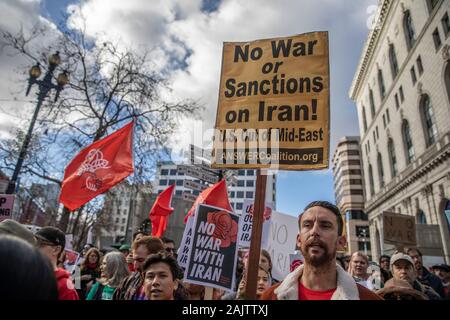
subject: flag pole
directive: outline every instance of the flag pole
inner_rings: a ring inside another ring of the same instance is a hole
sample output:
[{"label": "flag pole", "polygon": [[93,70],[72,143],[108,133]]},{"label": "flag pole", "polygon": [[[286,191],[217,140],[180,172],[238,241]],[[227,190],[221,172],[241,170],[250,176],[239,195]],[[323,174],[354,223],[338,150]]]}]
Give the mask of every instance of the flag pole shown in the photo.
[{"label": "flag pole", "polygon": [[249,254],[248,267],[246,279],[245,298],[247,300],[256,300],[256,295],[257,279],[261,247],[261,243],[263,223],[263,214],[265,207],[265,200],[267,176],[267,171],[265,170],[258,169],[257,172],[254,206],[253,214],[252,227],[251,241]]}]

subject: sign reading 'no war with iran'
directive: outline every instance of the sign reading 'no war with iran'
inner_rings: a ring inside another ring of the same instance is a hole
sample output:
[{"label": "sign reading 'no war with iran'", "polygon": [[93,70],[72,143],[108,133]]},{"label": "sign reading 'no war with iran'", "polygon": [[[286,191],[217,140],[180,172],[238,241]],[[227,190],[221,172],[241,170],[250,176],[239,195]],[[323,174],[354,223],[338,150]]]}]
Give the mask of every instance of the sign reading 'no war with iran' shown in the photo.
[{"label": "sign reading 'no war with iran'", "polygon": [[224,43],[223,50],[222,72],[221,76],[217,117],[216,118],[212,166],[216,168],[273,168],[297,170],[324,169],[328,167],[329,151],[329,61],[328,32],[313,32],[300,35],[242,43]]}]

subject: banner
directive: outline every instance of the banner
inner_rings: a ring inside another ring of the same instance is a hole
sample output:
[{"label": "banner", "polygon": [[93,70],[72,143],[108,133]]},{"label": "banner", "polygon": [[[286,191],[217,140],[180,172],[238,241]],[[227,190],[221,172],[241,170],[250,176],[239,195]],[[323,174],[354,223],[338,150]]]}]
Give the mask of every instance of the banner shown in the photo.
[{"label": "banner", "polygon": [[[239,226],[240,230],[240,235],[238,245],[241,248],[249,248],[250,246],[252,230],[254,200],[244,200],[243,208]],[[273,208],[273,204],[266,203],[264,214],[264,219],[262,235],[261,246],[263,247],[267,246],[267,242],[269,235],[270,223],[270,219],[272,214]]]},{"label": "banner", "polygon": [[192,226],[193,226],[194,218],[193,216],[190,216],[187,221],[185,225],[185,227],[183,235],[177,254],[177,259],[178,263],[182,268],[186,268],[188,258],[192,241],[192,235],[193,231]]},{"label": "banner", "polygon": [[80,254],[77,252],[69,249],[65,249],[65,257],[64,266],[67,271],[72,274],[73,273],[76,266],[80,257]]},{"label": "banner", "polygon": [[414,246],[416,245],[416,238],[415,217],[413,216],[404,215],[393,213],[383,212],[383,239],[385,243],[387,243],[401,246],[405,245]]},{"label": "banner", "polygon": [[229,211],[219,208],[207,205],[199,204],[195,213],[193,228],[193,237],[190,249],[189,257],[185,273],[185,281],[196,284],[232,291],[234,288],[237,259],[237,244],[238,236],[239,216]]},{"label": "banner", "polygon": [[267,247],[262,247],[269,252],[272,259],[272,274],[274,279],[279,280],[283,280],[290,271],[290,254],[295,252],[296,246],[296,237],[298,233],[298,225],[297,218],[293,216],[277,212],[273,212],[271,219],[268,243]]},{"label": "banner", "polygon": [[7,219],[12,219],[13,208],[14,204],[14,195],[6,194],[0,194],[0,222]]},{"label": "banner", "polygon": [[226,42],[223,46],[222,65],[212,158],[212,168],[271,168],[297,170],[323,169],[328,167],[329,157],[329,141],[330,115],[329,55],[328,32],[312,32],[306,34],[247,42]]}]

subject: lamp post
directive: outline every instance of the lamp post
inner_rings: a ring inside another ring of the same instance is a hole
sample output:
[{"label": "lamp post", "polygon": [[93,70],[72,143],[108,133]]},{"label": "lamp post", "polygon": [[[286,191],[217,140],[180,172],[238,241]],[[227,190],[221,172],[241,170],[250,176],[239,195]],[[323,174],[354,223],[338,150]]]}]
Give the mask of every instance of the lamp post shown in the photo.
[{"label": "lamp post", "polygon": [[366,237],[367,237],[366,229],[364,229],[366,228],[362,229],[360,235],[364,244],[364,253],[367,257],[367,241]]},{"label": "lamp post", "polygon": [[57,52],[49,57],[49,67],[43,79],[44,80],[38,80],[41,74],[40,64],[38,63],[29,70],[29,77],[26,95],[28,95],[33,84],[37,84],[39,90],[37,94],[37,104],[30,124],[22,146],[19,155],[14,171],[14,172],[8,185],[7,194],[14,194],[16,187],[16,182],[20,173],[22,166],[31,138],[34,126],[39,112],[43,102],[51,90],[52,89],[56,89],[55,103],[59,97],[59,95],[63,88],[69,81],[67,73],[65,71],[59,74],[57,78],[57,83],[56,85],[52,83],[53,72],[60,63],[61,61],[59,54],[59,52]]}]

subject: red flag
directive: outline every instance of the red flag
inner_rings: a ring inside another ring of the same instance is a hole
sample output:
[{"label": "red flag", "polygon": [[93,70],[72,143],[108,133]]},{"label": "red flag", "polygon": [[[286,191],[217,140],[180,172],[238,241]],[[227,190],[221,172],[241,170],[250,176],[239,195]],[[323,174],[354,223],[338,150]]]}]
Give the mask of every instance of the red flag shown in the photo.
[{"label": "red flag", "polygon": [[174,209],[170,207],[172,196],[175,186],[175,184],[170,186],[159,194],[154,203],[151,209],[149,214],[149,218],[152,223],[152,236],[161,237],[166,229],[168,220],[168,216],[172,213]]},{"label": "red flag", "polygon": [[194,214],[195,209],[197,205],[202,204],[206,204],[214,206],[228,210],[233,212],[233,210],[229,202],[227,189],[225,180],[221,180],[221,181],[208,188],[201,192],[195,201],[192,207],[184,218],[184,222],[186,223],[189,217]]},{"label": "red flag", "polygon": [[103,193],[130,175],[133,171],[132,141],[133,133],[133,122],[130,123],[108,136],[95,142],[80,152],[75,157],[66,168],[60,196],[60,202],[64,204],[67,208],[73,211],[97,196]]}]

